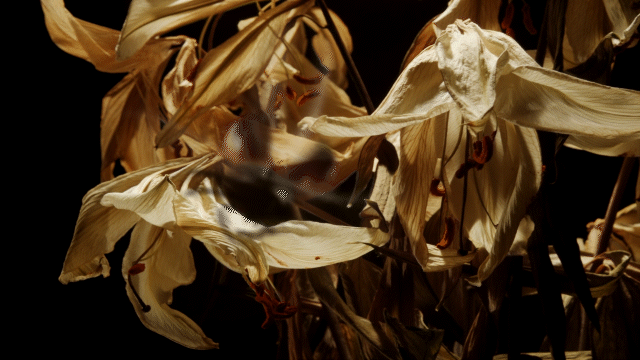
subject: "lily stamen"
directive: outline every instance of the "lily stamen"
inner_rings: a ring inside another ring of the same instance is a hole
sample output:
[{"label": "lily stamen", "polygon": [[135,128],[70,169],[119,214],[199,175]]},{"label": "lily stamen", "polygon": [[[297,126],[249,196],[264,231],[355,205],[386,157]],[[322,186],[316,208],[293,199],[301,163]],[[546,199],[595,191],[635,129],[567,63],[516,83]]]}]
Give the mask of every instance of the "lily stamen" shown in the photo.
[{"label": "lily stamen", "polygon": [[131,277],[137,275],[145,270],[145,265],[141,263],[134,263],[128,271],[127,282],[133,293],[136,299],[142,308],[142,311],[145,313],[150,311],[151,307],[143,301],[133,285]]},{"label": "lily stamen", "polygon": [[489,136],[484,136],[482,140],[474,142],[473,146],[474,150],[472,156],[476,163],[482,165],[491,159],[493,152],[493,139]]},{"label": "lily stamen", "polygon": [[323,78],[323,74],[321,72],[320,74],[314,77],[309,78],[301,76],[297,74],[293,74],[293,78],[300,83],[306,85],[315,85],[321,82]]},{"label": "lily stamen", "polygon": [[289,100],[293,100],[297,98],[297,93],[289,86],[287,86],[286,89],[286,95]]},{"label": "lily stamen", "polygon": [[320,95],[320,91],[316,89],[310,89],[303,94],[298,98],[296,102],[298,106],[301,106],[309,100],[310,100]]},{"label": "lily stamen", "polygon": [[441,180],[437,178],[433,178],[431,182],[430,187],[430,191],[431,195],[438,196],[444,196],[445,194],[445,188],[441,182]]},{"label": "lily stamen", "polygon": [[266,317],[261,327],[264,329],[274,320],[281,320],[286,319],[294,315],[298,310],[296,306],[288,304],[286,301],[280,301],[274,287],[273,291],[266,287],[264,283],[256,284],[249,280],[247,282],[256,293],[255,300],[263,305],[265,311]]},{"label": "lily stamen", "polygon": [[441,239],[436,245],[440,249],[445,249],[449,247],[454,240],[455,230],[455,223],[453,217],[445,217],[445,229]]}]

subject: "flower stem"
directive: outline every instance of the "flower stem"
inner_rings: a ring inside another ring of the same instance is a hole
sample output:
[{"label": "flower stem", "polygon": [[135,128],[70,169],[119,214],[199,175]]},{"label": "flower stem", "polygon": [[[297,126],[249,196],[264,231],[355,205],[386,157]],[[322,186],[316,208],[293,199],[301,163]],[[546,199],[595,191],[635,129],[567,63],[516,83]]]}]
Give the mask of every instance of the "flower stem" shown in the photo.
[{"label": "flower stem", "polygon": [[618,178],[614,187],[610,201],[606,212],[604,225],[598,244],[596,252],[593,256],[596,256],[606,251],[608,246],[617,212],[620,206],[620,203],[628,180],[636,158],[634,157],[625,157]]},{"label": "flower stem", "polygon": [[[458,253],[463,256],[468,253],[464,246],[464,224],[465,210],[467,198],[468,175],[469,171],[464,172],[463,183],[462,204],[460,220],[459,243],[459,248]],[[466,135],[465,152],[465,159],[469,159],[469,155],[470,137],[468,131]]]},{"label": "flower stem", "polygon": [[320,0],[316,3],[320,6],[327,23],[327,27],[334,39],[347,66],[350,77],[354,83],[360,97],[363,102],[368,114],[371,114],[375,109],[370,97],[355,65],[341,38],[336,26],[331,17],[328,9],[324,0]]}]

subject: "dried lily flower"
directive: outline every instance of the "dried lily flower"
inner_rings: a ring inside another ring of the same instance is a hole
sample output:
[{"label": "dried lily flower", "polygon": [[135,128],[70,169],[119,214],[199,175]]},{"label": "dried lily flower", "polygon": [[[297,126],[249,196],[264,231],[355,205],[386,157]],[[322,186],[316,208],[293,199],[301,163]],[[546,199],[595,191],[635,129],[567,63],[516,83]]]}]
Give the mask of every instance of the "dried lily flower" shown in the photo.
[{"label": "dried lily flower", "polygon": [[[640,152],[640,96],[638,92],[607,87],[539,67],[513,39],[502,33],[484,30],[469,21],[457,21],[445,30],[433,45],[421,52],[405,69],[383,102],[371,116],[352,119],[320,117],[311,128],[316,132],[336,136],[370,136],[401,129],[400,150],[400,166],[394,185],[398,214],[412,243],[414,254],[424,270],[429,270],[429,252],[423,237],[423,230],[433,211],[426,211],[433,198],[429,191],[431,182],[439,173],[445,188],[447,205],[443,210],[463,224],[460,230],[476,247],[486,249],[489,255],[479,268],[477,281],[483,281],[508,253],[516,238],[526,239],[532,230],[532,224],[525,216],[526,208],[538,190],[542,172],[538,140],[534,128],[571,135],[569,141],[580,141],[581,148],[600,154],[637,156]],[[487,135],[492,137],[492,157],[481,166],[472,155]],[[436,168],[439,157],[443,165],[441,170]]]},{"label": "dried lily flower", "polygon": [[[173,288],[194,281],[195,270],[189,244],[192,237],[202,242],[216,259],[227,267],[246,276],[252,284],[262,284],[270,272],[288,268],[312,268],[354,259],[371,250],[365,243],[381,246],[388,240],[388,234],[376,229],[351,227],[304,221],[287,221],[267,228],[245,218],[230,207],[217,181],[226,176],[221,156],[205,155],[194,159],[178,159],[135,171],[102,183],[85,196],[76,228],[60,277],[61,282],[77,281],[101,275],[108,276],[110,270],[105,254],[112,251],[116,242],[130,229],[135,226],[123,264],[123,274],[128,281],[127,291],[141,320],[148,328],[181,344],[193,348],[208,348],[217,347],[194,322],[170,307]],[[358,239],[357,244],[344,239]]]},{"label": "dried lily flower", "polygon": [[[275,195],[286,204],[331,190],[353,172],[362,140],[324,137],[310,132],[299,122],[304,116],[322,113],[344,116],[364,115],[364,111],[352,105],[342,86],[346,86],[344,62],[334,60],[331,52],[335,45],[328,37],[319,10],[302,1],[285,2],[242,24],[239,33],[199,59],[194,39],[183,36],[146,39],[143,25],[132,33],[127,31],[139,18],[140,2],[133,2],[123,33],[76,19],[66,10],[62,1],[43,0],[42,4],[52,38],[64,50],[91,62],[101,71],[129,73],[103,99],[102,132],[103,182],[85,196],[72,241],[59,280],[66,283],[109,274],[110,269],[105,256],[125,233],[133,228],[122,271],[127,283],[127,292],[141,321],[150,329],[187,347],[201,349],[218,347],[192,320],[170,306],[174,289],[195,280],[195,269],[189,245],[192,238],[200,240],[220,263],[244,276],[272,317],[288,317],[295,309],[278,300],[268,287],[267,276],[282,269],[320,267],[353,259],[388,241],[388,234],[380,230],[302,221],[286,221],[267,227],[249,220],[230,207],[234,200],[227,183],[249,178],[258,172],[269,177]],[[317,32],[311,42],[317,55],[331,66],[329,73],[309,74],[315,68],[303,55],[308,42],[304,37],[303,21]],[[273,98],[283,87],[299,89],[300,97],[279,105]],[[119,160],[128,173],[114,179],[112,174],[115,160]],[[244,111],[238,116],[227,109],[230,104],[241,105]],[[162,79],[166,66],[175,54],[175,64]],[[155,139],[170,146],[160,150],[155,148]],[[240,2],[222,1],[219,5],[229,6]],[[118,57],[115,46],[118,40],[122,56]],[[266,113],[269,121],[258,121]],[[162,131],[158,120],[166,122]],[[314,99],[315,94],[322,94],[322,99]],[[162,82],[162,94],[156,92]]]}]

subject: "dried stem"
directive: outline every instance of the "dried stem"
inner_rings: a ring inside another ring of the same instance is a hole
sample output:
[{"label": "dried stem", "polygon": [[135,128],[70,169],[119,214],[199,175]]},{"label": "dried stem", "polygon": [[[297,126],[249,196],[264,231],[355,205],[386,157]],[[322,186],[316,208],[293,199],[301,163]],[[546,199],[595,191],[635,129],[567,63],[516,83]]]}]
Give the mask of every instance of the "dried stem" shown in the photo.
[{"label": "dried stem", "polygon": [[325,2],[324,0],[319,0],[317,3],[320,7],[326,20],[328,29],[333,37],[347,66],[350,77],[354,83],[360,97],[368,113],[371,114],[375,109],[370,97],[355,65],[341,38],[336,26],[331,17]]},{"label": "dried stem", "polygon": [[346,360],[350,360],[352,359],[346,339],[339,320],[337,316],[332,309],[328,307],[325,303],[322,303],[322,312],[324,317],[327,321],[338,351],[340,355],[340,359]]},{"label": "dried stem", "polygon": [[636,159],[635,157],[626,157],[623,162],[618,178],[614,187],[610,201],[606,212],[604,226],[600,237],[595,255],[596,256],[606,251],[609,244],[613,226],[627,182]]}]

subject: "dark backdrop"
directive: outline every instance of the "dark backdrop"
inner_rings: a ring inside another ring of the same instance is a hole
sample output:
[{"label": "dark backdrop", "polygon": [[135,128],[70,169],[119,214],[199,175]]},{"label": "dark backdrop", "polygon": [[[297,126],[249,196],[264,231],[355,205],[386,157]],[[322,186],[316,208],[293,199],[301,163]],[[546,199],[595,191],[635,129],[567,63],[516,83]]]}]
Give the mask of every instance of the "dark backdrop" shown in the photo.
[{"label": "dark backdrop", "polygon": [[[211,310],[220,317],[211,317],[207,329],[225,351],[199,352],[186,349],[146,329],[139,321],[126,295],[120,270],[121,260],[127,244],[123,239],[109,257],[113,275],[63,286],[57,280],[71,238],[83,195],[98,183],[100,166],[99,127],[102,96],[124,75],[100,73],[89,64],[59,50],[50,40],[44,26],[42,11],[36,5],[29,21],[36,29],[26,41],[21,41],[20,54],[27,59],[10,70],[19,80],[27,80],[19,94],[22,101],[17,138],[26,140],[21,150],[11,148],[11,158],[17,158],[19,180],[27,184],[27,197],[21,196],[17,212],[26,223],[20,226],[19,255],[10,261],[35,276],[18,276],[18,308],[22,319],[18,337],[27,341],[26,351],[38,350],[39,346],[46,346],[45,351],[72,357],[101,355],[128,356],[161,355],[176,351],[182,355],[212,358],[234,358],[237,353],[254,353],[269,360],[274,352],[275,333],[273,327],[267,330],[259,329],[263,319],[262,308],[248,296],[222,300]],[[401,62],[414,37],[427,21],[446,7],[446,1],[407,0],[401,1],[327,0],[328,5],[342,17],[354,38],[354,58],[375,105],[379,104],[398,75]],[[566,197],[556,201],[566,208],[566,223],[576,235],[584,237],[586,223],[603,216],[621,161],[563,149],[557,162],[561,173],[558,183]],[[67,1],[68,8],[79,18],[118,29],[126,15],[127,1],[75,1]],[[621,86],[637,86],[637,76],[633,70],[633,60],[626,60],[625,68],[617,71],[614,80]],[[626,58],[638,60],[637,50],[631,50]],[[358,103],[357,96],[352,91],[354,102]],[[19,181],[15,186],[26,188]],[[38,254],[35,260],[27,255]],[[627,200],[633,196],[629,190]]]}]

